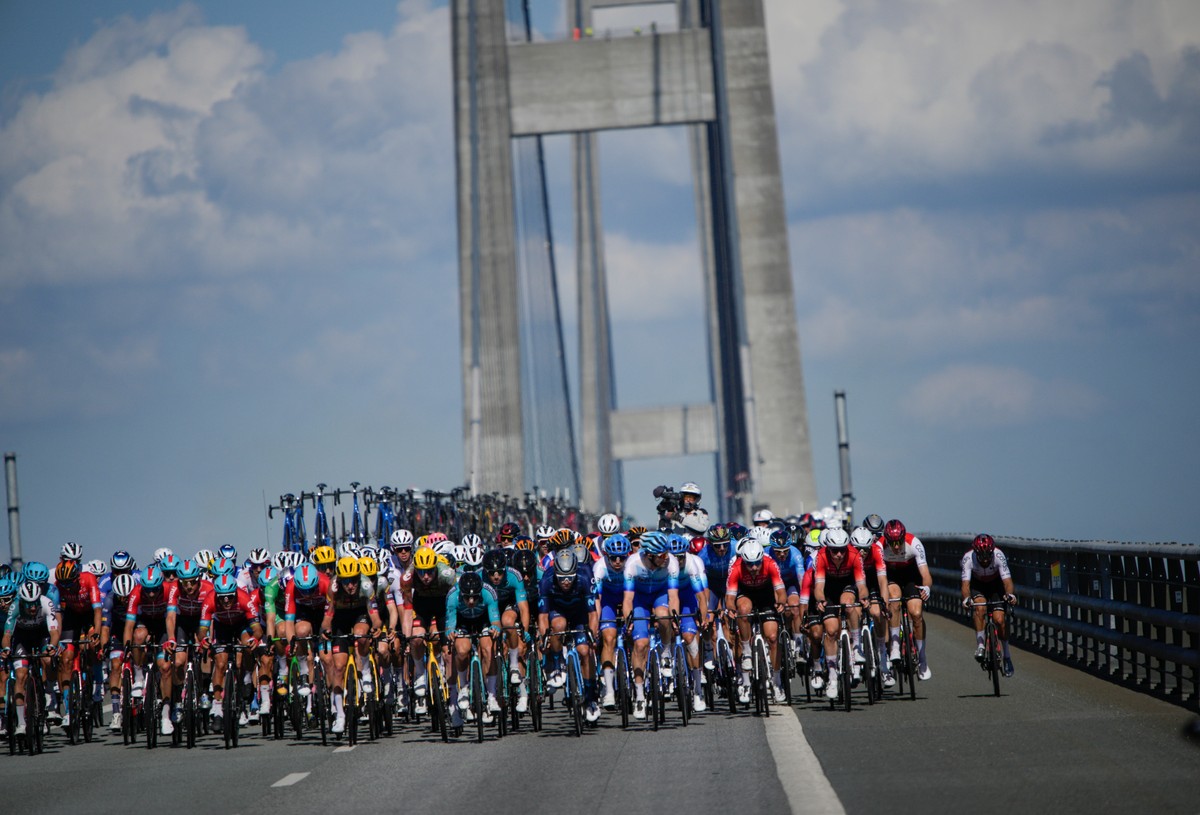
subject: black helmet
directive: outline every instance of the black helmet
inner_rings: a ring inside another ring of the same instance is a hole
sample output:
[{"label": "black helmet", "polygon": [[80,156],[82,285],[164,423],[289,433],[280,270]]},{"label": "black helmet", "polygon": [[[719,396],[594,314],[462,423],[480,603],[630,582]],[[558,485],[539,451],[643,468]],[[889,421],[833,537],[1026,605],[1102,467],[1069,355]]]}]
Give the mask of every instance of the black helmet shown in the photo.
[{"label": "black helmet", "polygon": [[554,560],[554,569],[556,577],[563,578],[574,577],[577,572],[577,559],[575,553],[569,548],[559,550],[555,555]]},{"label": "black helmet", "polygon": [[482,596],[483,590],[482,578],[478,572],[469,571],[462,574],[458,581],[458,586],[460,597],[464,599],[475,598],[477,599]]},{"label": "black helmet", "polygon": [[524,579],[537,578],[538,558],[536,552],[529,550],[518,550],[514,556],[512,565]]},{"label": "black helmet", "polygon": [[505,549],[492,549],[485,553],[482,562],[482,568],[485,573],[492,573],[505,570],[507,567],[508,560]]}]

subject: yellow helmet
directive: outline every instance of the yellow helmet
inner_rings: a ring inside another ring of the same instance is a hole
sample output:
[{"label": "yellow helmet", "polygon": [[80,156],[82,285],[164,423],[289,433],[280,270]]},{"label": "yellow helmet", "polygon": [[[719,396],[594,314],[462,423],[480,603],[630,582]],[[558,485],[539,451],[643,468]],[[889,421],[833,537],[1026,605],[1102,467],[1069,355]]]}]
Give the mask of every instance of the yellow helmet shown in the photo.
[{"label": "yellow helmet", "polygon": [[438,556],[431,548],[426,547],[417,550],[414,556],[414,567],[419,570],[431,570],[437,568]]},{"label": "yellow helmet", "polygon": [[360,574],[365,577],[375,577],[378,573],[378,563],[374,558],[368,557],[361,557],[358,560]]},{"label": "yellow helmet", "polygon": [[343,557],[337,560],[337,576],[341,579],[348,579],[358,577],[360,573],[360,565],[358,559],[351,557]]},{"label": "yellow helmet", "polygon": [[647,527],[643,526],[633,526],[628,530],[627,537],[632,541],[639,540],[641,536],[647,532]]},{"label": "yellow helmet", "polygon": [[429,537],[428,535],[423,535],[416,539],[416,548],[418,549],[430,546]]},{"label": "yellow helmet", "polygon": [[323,545],[315,548],[311,554],[311,559],[314,564],[319,566],[333,564],[336,559],[336,552],[331,546]]}]

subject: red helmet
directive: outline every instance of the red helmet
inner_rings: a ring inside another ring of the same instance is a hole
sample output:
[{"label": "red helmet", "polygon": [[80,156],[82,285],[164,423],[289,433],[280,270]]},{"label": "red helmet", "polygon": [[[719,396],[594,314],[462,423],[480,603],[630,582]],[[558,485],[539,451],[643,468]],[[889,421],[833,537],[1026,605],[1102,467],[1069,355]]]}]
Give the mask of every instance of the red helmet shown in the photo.
[{"label": "red helmet", "polygon": [[887,522],[884,528],[884,536],[887,541],[891,543],[901,542],[905,540],[906,534],[906,529],[904,524],[898,519],[892,519]]},{"label": "red helmet", "polygon": [[507,522],[501,526],[497,537],[500,539],[511,539],[520,533],[520,528],[515,522]]},{"label": "red helmet", "polygon": [[985,533],[976,536],[973,541],[972,546],[973,551],[979,556],[986,560],[991,558],[994,552],[995,544],[993,537]]},{"label": "red helmet", "polygon": [[699,554],[704,548],[706,544],[706,539],[702,536],[692,537],[689,549],[694,554]]}]

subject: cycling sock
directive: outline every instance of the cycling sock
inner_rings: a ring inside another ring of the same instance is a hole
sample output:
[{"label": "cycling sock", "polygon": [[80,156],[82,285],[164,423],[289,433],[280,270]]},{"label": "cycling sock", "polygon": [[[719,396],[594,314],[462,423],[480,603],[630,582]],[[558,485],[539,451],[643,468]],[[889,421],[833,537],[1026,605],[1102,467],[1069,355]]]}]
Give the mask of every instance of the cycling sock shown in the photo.
[{"label": "cycling sock", "polygon": [[285,658],[277,655],[275,659],[276,669],[276,674],[279,676],[287,676],[287,663]]},{"label": "cycling sock", "polygon": [[584,697],[587,702],[594,702],[596,698],[595,689],[595,680],[584,680]]},{"label": "cycling sock", "polygon": [[638,701],[645,701],[645,691],[644,682],[639,680],[635,680],[635,699]]},{"label": "cycling sock", "polygon": [[1003,640],[1002,643],[1003,656],[1006,658],[1010,658],[1009,648],[1009,644],[1007,640]]},{"label": "cycling sock", "polygon": [[121,711],[120,691],[114,690],[110,692],[111,705],[113,714],[117,714]]},{"label": "cycling sock", "polygon": [[890,643],[898,643],[900,636],[900,627],[889,627],[890,637]]},{"label": "cycling sock", "polygon": [[693,686],[696,693],[700,693],[700,688],[703,682],[703,671],[700,667],[692,669],[692,676]]},{"label": "cycling sock", "polygon": [[343,695],[341,692],[337,692],[332,695],[332,705],[333,711],[336,717],[341,717],[344,715],[343,710]]},{"label": "cycling sock", "polygon": [[309,677],[309,669],[307,661],[301,661],[299,667],[299,672],[300,676],[306,679]]},{"label": "cycling sock", "polygon": [[24,727],[26,722],[25,715],[25,711],[26,709],[24,705],[16,706],[16,711],[17,723],[19,727]]},{"label": "cycling sock", "polygon": [[750,652],[750,640],[742,640],[741,643],[741,652],[743,656]]},{"label": "cycling sock", "polygon": [[212,715],[217,717],[222,716],[223,712],[223,700],[218,699],[213,702],[211,710]]},{"label": "cycling sock", "polygon": [[776,685],[781,685],[781,670],[775,670],[772,675],[773,681]]},{"label": "cycling sock", "polygon": [[604,682],[606,689],[612,690],[614,687],[614,682],[615,672],[613,667],[609,666],[603,669]]},{"label": "cycling sock", "polygon": [[984,633],[985,632],[981,631],[976,632],[977,645],[981,646],[984,645]]},{"label": "cycling sock", "polygon": [[496,691],[497,677],[493,675],[485,678],[485,686],[487,694],[494,696]]},{"label": "cycling sock", "polygon": [[461,689],[469,689],[469,684],[468,673],[465,671],[458,671],[458,687]]},{"label": "cycling sock", "polygon": [[925,649],[925,639],[915,640],[917,648],[920,665],[924,666],[927,665]]},{"label": "cycling sock", "polygon": [[852,647],[856,650],[861,650],[861,630],[857,628],[851,630],[850,635]]}]

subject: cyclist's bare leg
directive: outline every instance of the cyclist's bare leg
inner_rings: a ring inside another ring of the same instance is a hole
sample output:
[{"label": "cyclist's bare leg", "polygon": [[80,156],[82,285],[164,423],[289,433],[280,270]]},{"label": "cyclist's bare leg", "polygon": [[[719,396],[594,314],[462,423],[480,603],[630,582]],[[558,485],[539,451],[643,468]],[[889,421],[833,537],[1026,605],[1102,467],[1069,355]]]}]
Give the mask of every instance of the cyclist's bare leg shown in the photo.
[{"label": "cyclist's bare leg", "polygon": [[773,620],[764,620],[762,624],[762,633],[767,642],[773,671],[779,672],[780,668],[778,644],[778,637],[779,627],[777,621]]}]

